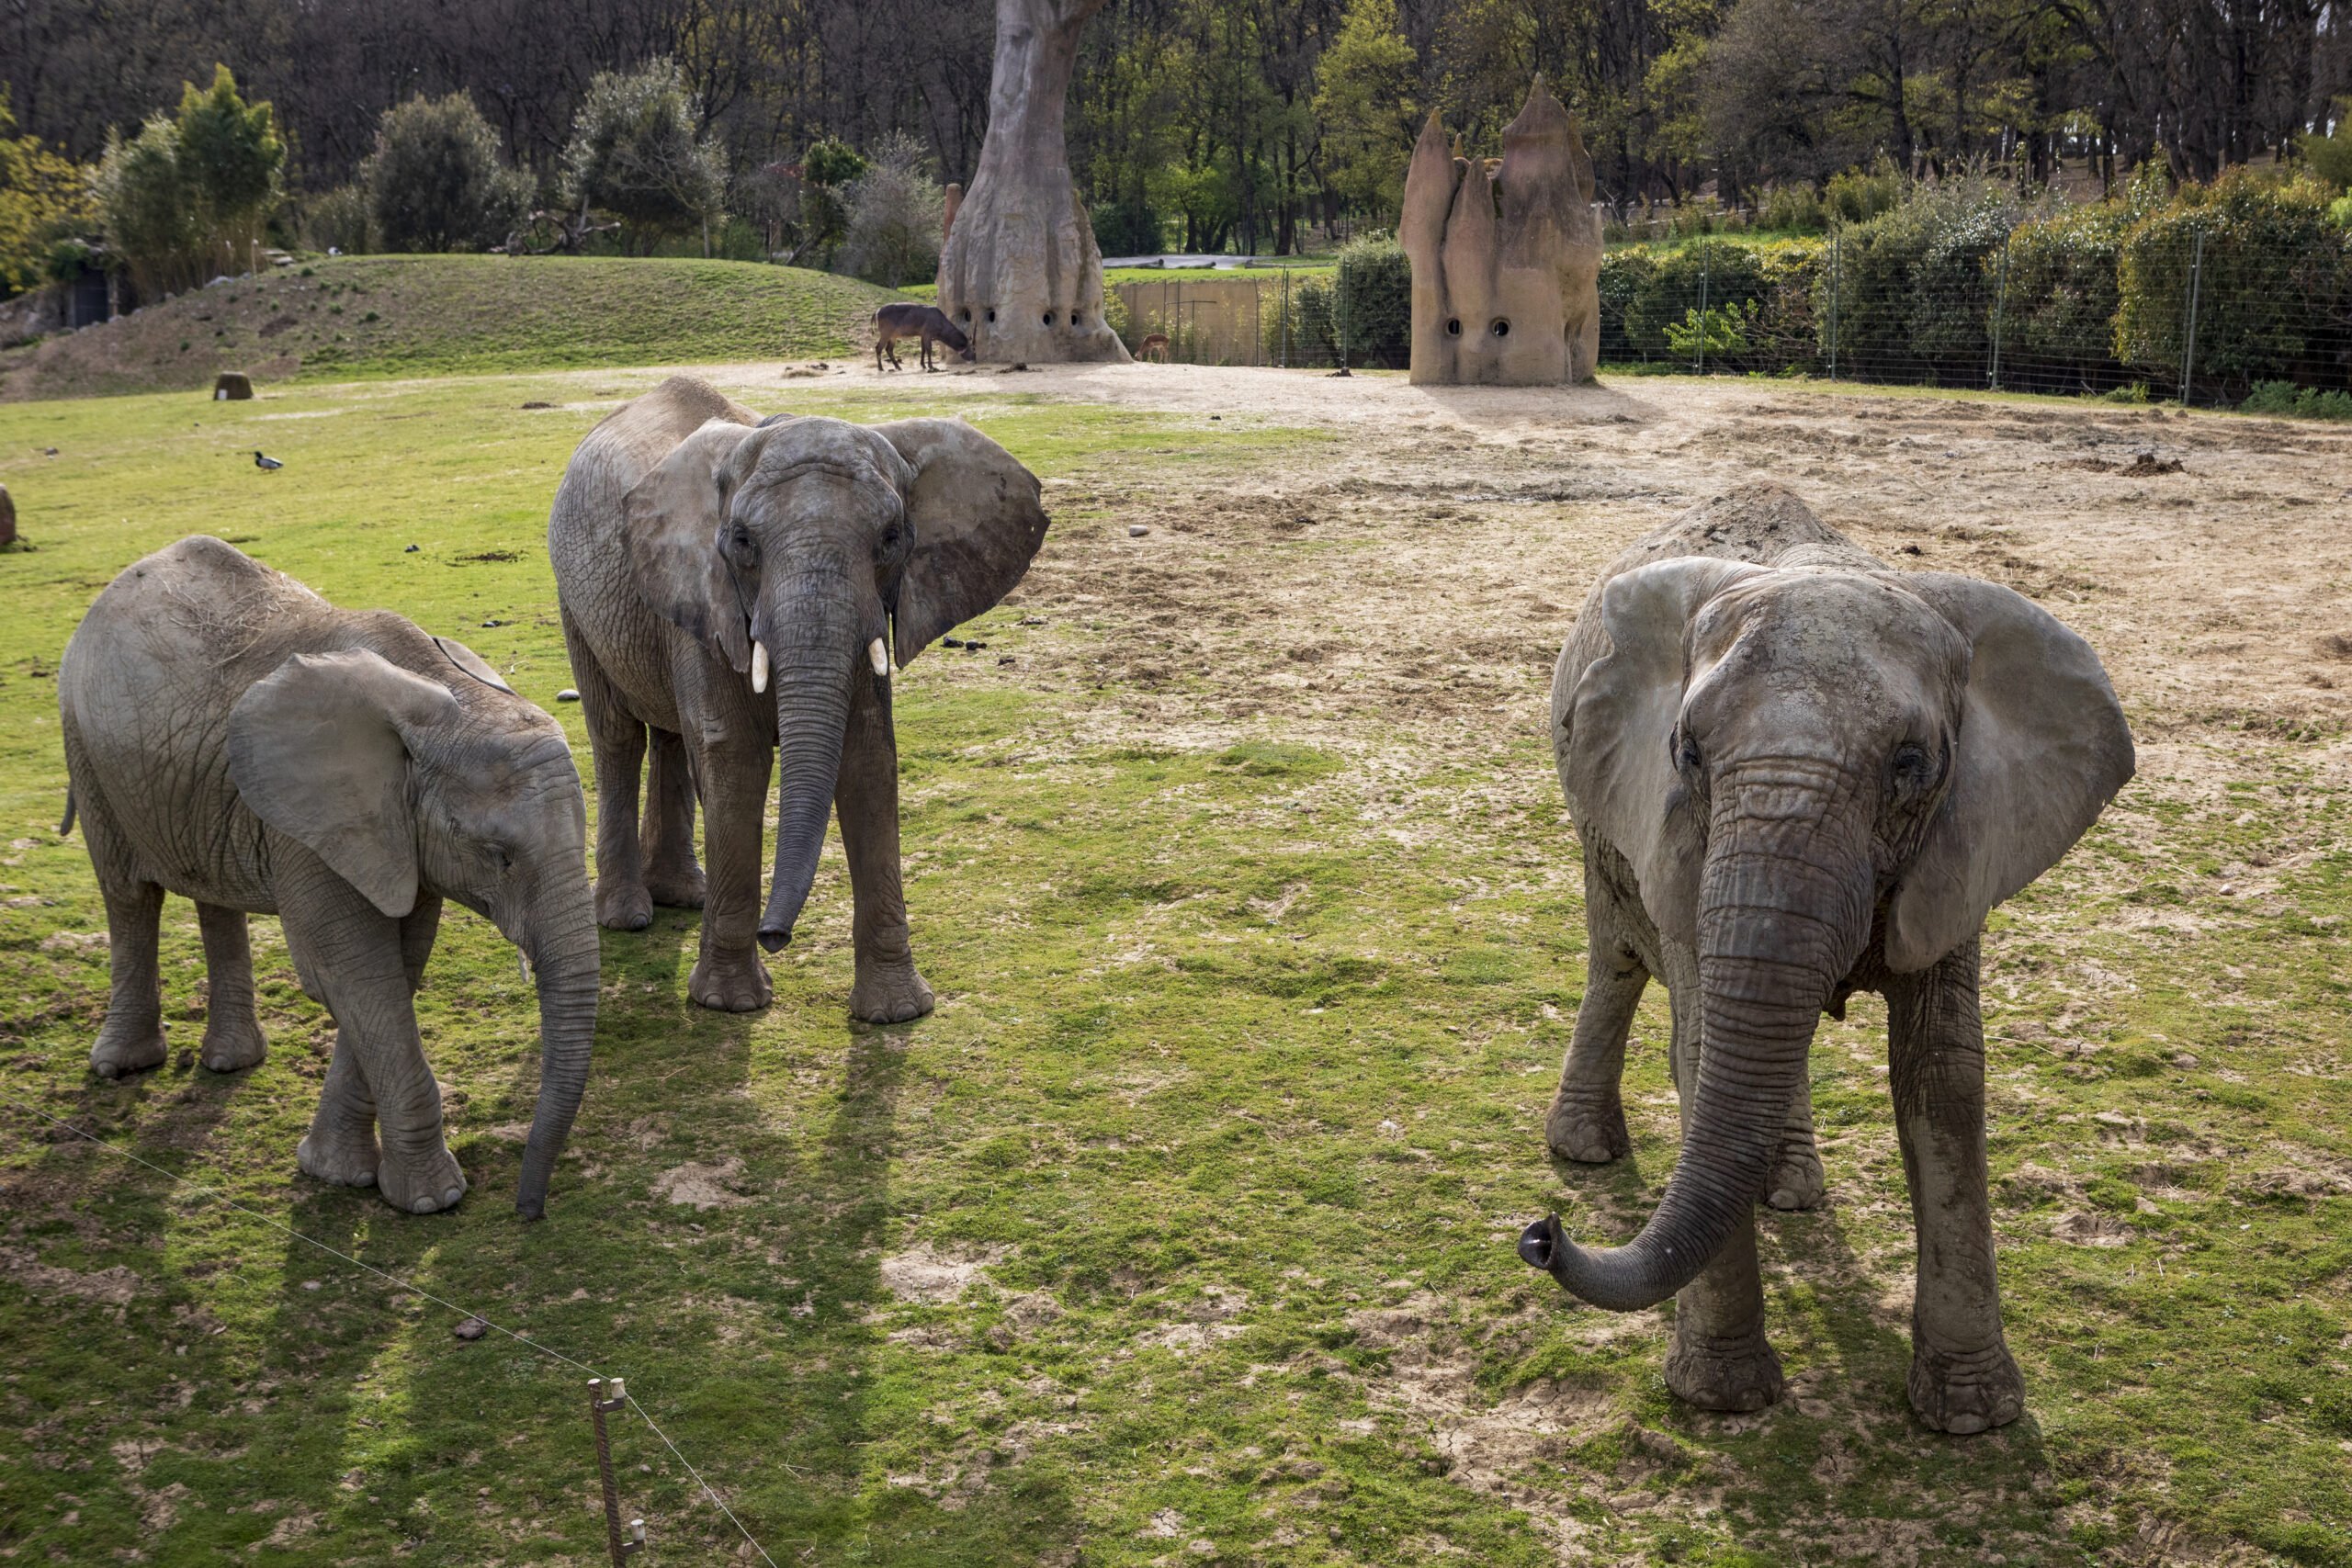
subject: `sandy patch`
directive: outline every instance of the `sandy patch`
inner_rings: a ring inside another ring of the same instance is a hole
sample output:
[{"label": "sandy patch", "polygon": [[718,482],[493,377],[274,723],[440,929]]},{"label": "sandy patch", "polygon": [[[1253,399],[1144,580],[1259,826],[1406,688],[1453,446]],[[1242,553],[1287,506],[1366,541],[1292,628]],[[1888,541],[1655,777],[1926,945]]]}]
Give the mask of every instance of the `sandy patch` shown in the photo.
[{"label": "sandy patch", "polygon": [[1007,1249],[996,1247],[970,1251],[941,1252],[922,1242],[903,1253],[884,1258],[878,1273],[883,1287],[900,1301],[936,1305],[957,1299],[989,1266],[1003,1259]]},{"label": "sandy patch", "polygon": [[658,1176],[652,1183],[652,1192],[674,1205],[692,1207],[698,1211],[740,1206],[752,1201],[741,1190],[742,1163],[740,1157],[730,1156],[717,1165],[691,1162]]}]

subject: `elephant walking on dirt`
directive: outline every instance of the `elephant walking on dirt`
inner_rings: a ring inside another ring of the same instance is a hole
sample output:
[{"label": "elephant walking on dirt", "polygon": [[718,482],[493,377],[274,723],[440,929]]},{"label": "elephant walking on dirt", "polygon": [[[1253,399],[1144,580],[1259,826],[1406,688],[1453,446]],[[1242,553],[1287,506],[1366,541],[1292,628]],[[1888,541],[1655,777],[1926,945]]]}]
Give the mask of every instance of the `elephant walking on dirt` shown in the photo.
[{"label": "elephant walking on dirt", "polygon": [[216,538],[195,536],[134,563],[100,594],[68,644],[58,680],[71,791],[67,825],[77,811],[106,905],[111,950],[111,997],[91,1064],[106,1078],[160,1066],[165,1056],[157,964],[160,910],[167,890],[196,901],[210,985],[201,1060],[212,1071],[235,1072],[265,1059],[248,946],[248,914],[277,914],[300,985],[334,1017],[336,1036],[319,1105],[298,1156],[301,1170],[326,1182],[375,1187],[398,1208],[422,1213],[455,1205],[467,1184],[444,1139],[440,1090],[423,1054],[413,1000],[448,897],[491,919],[537,968],[541,1032],[541,1085],[523,1162],[517,1209],[536,1219],[582,1095],[597,1011],[597,941],[584,858],[584,798],[562,729],[469,649],[389,612],[345,612]]},{"label": "elephant walking on dirt", "polygon": [[1545,1134],[1570,1159],[1611,1158],[1628,1147],[1618,1084],[1628,1026],[1648,977],[1666,981],[1673,1017],[1671,1067],[1681,1102],[1682,1156],[1643,1233],[1625,1247],[1588,1253],[1566,1239],[1555,1215],[1527,1228],[1521,1255],[1588,1303],[1633,1311],[1679,1293],[1666,1381],[1677,1394],[1707,1409],[1758,1409],[1781,1394],[1781,1367],[1764,1334],[1752,1205],[1816,1172],[1807,1115],[1807,1058],[1817,1020],[1859,989],[1883,992],[1890,1015],[1890,1084],[1917,1235],[1911,1402],[1930,1427],[1964,1434],[2014,1420],[2022,1411],[2022,1380],[2002,1336],[1986,1179],[1978,934],[1986,913],[2060,859],[2133,773],[2132,739],[2098,657],[2082,638],[2011,590],[1958,575],[1892,571],[1816,519],[1789,492],[1765,484],[1702,504],[1621,556],[1595,586],[1556,669],[1552,705],[1557,766],[1583,845],[1589,944],[1588,984]]},{"label": "elephant walking on dirt", "polygon": [[[890,671],[946,631],[995,604],[1020,581],[1046,531],[1037,479],[1000,446],[959,420],[912,419],[869,428],[825,418],[760,418],[702,381],[677,376],[607,417],[577,448],[555,499],[548,534],[564,630],[594,750],[599,804],[596,912],[607,928],[644,929],[656,904],[706,908],[688,996],[702,1006],[738,1012],[765,1006],[773,991],[758,951],[785,947],[810,890],[830,814],[837,811],[854,893],[854,1016],[895,1022],[929,1013],[934,998],[913,962],[902,894]],[[780,772],[773,885],[763,908],[760,897],[763,815],[772,764]],[[695,863],[691,830],[697,797],[705,814],[704,864]],[[649,777],[640,821],[639,770]]]}]

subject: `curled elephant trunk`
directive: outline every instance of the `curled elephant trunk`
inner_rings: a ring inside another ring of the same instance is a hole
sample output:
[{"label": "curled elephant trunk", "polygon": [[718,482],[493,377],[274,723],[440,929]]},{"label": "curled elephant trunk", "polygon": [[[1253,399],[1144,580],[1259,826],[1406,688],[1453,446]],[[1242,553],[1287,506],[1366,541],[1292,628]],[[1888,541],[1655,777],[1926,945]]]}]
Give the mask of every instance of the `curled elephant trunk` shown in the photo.
[{"label": "curled elephant trunk", "polygon": [[524,1156],[516,1202],[517,1212],[528,1221],[542,1217],[554,1163],[563,1150],[584,1092],[598,1007],[598,947],[593,904],[584,871],[574,874],[563,892],[542,898],[529,925],[533,934],[528,954],[536,970],[540,1015],[541,1074],[537,1100]]},{"label": "curled elephant trunk", "polygon": [[[804,592],[783,613],[764,617],[763,642],[769,642],[777,721],[778,815],[771,891],[758,927],[758,941],[764,951],[775,953],[787,945],[811,887],[833,804],[853,694],[851,685],[867,657],[862,617],[844,594],[811,603],[818,595]],[[790,630],[774,630],[779,621]]]},{"label": "curled elephant trunk", "polygon": [[1696,1078],[1686,1095],[1680,1158],[1660,1202],[1639,1235],[1622,1248],[1585,1250],[1566,1236],[1555,1214],[1528,1227],[1518,1247],[1522,1260],[1545,1270],[1579,1299],[1609,1310],[1632,1311],[1653,1305],[1682,1290],[1708,1265],[1751,1212],[1782,1142],[1792,1099],[1805,1089],[1808,1053],[1820,1011],[1867,942],[1875,891],[1865,827],[1840,822],[1824,791],[1780,789],[1763,811],[1753,799],[1720,803],[1702,885],[1698,926],[1701,1031]]}]

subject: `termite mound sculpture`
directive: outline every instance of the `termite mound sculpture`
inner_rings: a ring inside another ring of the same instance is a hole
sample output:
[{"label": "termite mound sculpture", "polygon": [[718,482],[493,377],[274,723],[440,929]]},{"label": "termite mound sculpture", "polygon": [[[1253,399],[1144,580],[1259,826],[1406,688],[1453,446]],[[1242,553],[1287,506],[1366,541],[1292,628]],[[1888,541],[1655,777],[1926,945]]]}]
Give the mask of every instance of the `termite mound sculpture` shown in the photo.
[{"label": "termite mound sculpture", "polygon": [[1069,168],[1064,133],[1066,99],[1082,25],[1106,0],[999,0],[989,118],[977,171],[950,216],[937,276],[939,307],[968,335],[977,359],[990,362],[1126,361],[1130,355],[1104,320],[1102,262],[1085,207]]},{"label": "termite mound sculpture", "polygon": [[1398,235],[1412,268],[1410,381],[1418,385],[1549,385],[1589,379],[1598,358],[1599,320],[1597,281],[1602,244],[1589,161],[1573,119],[1538,79],[1517,118],[1504,130],[1501,159],[1464,159],[1453,152],[1433,111],[1417,143],[1408,174]]}]

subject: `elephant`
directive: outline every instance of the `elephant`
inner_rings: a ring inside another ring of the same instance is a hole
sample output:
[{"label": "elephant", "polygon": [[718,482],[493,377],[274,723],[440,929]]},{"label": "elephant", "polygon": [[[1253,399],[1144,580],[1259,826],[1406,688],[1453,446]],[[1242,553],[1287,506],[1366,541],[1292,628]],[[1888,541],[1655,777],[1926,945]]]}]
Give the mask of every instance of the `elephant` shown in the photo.
[{"label": "elephant", "polygon": [[337,1029],[318,1108],[297,1156],[300,1170],[325,1182],[375,1189],[398,1208],[421,1214],[454,1206],[468,1185],[445,1140],[440,1090],[424,1054],[413,1001],[449,898],[490,919],[536,968],[542,1069],[515,1206],[527,1220],[543,1214],[550,1175],[582,1099],[598,1005],[598,936],[585,863],[584,795],[562,729],[469,649],[388,611],[344,611],[216,537],[192,536],[133,563],[99,594],[69,641],[57,679],[69,790],[64,832],[78,816],[106,908],[111,952],[111,999],[90,1061],[108,1079],[161,1065],[166,1055],[157,971],[159,917],[166,890],[196,901],[209,983],[200,1060],[218,1073],[250,1068],[265,1058],[248,945],[248,915],[277,914],[301,987],[328,1009]]},{"label": "elephant", "polygon": [[1713,1410],[1758,1410],[1781,1396],[1781,1369],[1765,1335],[1752,1208],[1796,1144],[1808,1161],[1807,1059],[1819,1014],[1838,1017],[1853,991],[1879,991],[1888,1004],[1890,1086],[1917,1238],[1909,1401],[1928,1427],[1978,1432],[2020,1416],[2023,1381],[2003,1337],[1987,1188],[1978,935],[1986,914],[2060,859],[2134,773],[2133,739],[2098,658],[2084,639],[2016,592],[1962,575],[1888,570],[1776,486],[1754,484],[1696,506],[1619,556],[1593,589],[1555,668],[1551,716],[1558,773],[1582,844],[1589,976],[1546,1130],[1551,1146],[1579,1159],[1627,1147],[1617,1078],[1635,1003],[1653,975],[1667,985],[1683,1151],[1656,1210],[1628,1246],[1586,1251],[1566,1237],[1555,1213],[1527,1226],[1518,1250],[1583,1302],[1624,1312],[1678,1297],[1665,1381],[1684,1401]]},{"label": "elephant", "polygon": [[[1020,581],[1047,526],[1037,479],[994,442],[960,420],[910,419],[867,428],[831,418],[758,415],[694,378],[674,377],[607,416],[577,448],[554,499],[548,533],[561,620],[592,743],[598,799],[596,919],[612,930],[645,929],[655,905],[705,908],[689,998],[720,1011],[763,1008],[774,993],[760,953],[785,947],[809,894],[830,814],[837,811],[854,894],[854,1016],[876,1023],[902,1022],[932,1011],[934,995],[914,964],[901,885],[891,673],[936,637],[996,604]],[[764,804],[772,765],[779,777],[772,892],[759,899]],[[697,800],[705,816],[704,861],[696,863],[691,836]]]}]

